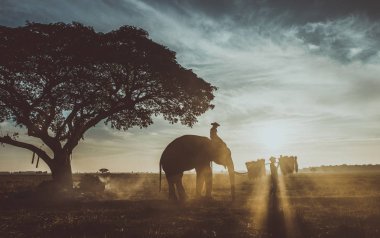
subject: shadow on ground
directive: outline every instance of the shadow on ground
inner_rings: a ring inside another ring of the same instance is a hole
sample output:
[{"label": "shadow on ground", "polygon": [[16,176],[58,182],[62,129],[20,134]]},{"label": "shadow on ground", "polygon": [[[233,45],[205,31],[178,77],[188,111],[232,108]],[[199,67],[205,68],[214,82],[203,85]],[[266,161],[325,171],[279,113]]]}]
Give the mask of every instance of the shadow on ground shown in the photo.
[{"label": "shadow on ground", "polygon": [[[27,195],[19,197],[5,196],[0,201],[0,237],[201,237],[259,237],[263,238],[318,237],[370,237],[380,237],[380,216],[379,175],[303,175],[283,177],[282,185],[274,192],[270,190],[269,176],[251,182],[245,177],[237,178],[237,200],[232,203],[230,194],[228,176],[220,175],[216,176],[213,194],[214,200],[196,199],[190,195],[194,193],[194,177],[189,175],[185,186],[191,199],[185,203],[174,203],[166,200],[167,193],[158,194],[157,175],[146,175],[143,180],[136,176],[117,177],[117,187],[125,186],[119,196],[113,199],[99,199],[95,197],[84,199],[59,199],[51,202],[49,195],[43,200],[28,199]],[[10,177],[0,183],[0,191],[21,191],[15,187],[12,179],[19,179],[22,188],[29,188],[25,179]],[[130,188],[129,184],[140,180],[139,186]],[[127,198],[118,199],[127,194]]]}]

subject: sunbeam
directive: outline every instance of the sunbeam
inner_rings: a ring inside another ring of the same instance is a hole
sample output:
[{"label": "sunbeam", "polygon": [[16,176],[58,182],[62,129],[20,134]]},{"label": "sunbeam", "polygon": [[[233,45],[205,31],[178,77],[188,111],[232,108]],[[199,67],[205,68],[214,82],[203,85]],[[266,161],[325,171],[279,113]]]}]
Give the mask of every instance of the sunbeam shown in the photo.
[{"label": "sunbeam", "polygon": [[277,200],[279,204],[279,212],[281,212],[283,216],[282,216],[284,227],[286,237],[292,238],[299,237],[300,237],[299,229],[298,228],[295,219],[295,214],[293,208],[289,202],[288,196],[284,180],[285,180],[284,176],[279,176],[278,179],[278,187]]},{"label": "sunbeam", "polygon": [[255,180],[252,186],[252,190],[248,200],[247,201],[247,207],[251,210],[253,229],[260,234],[265,231],[265,225],[268,218],[268,202],[270,189],[269,182],[269,178],[270,177],[266,176]]}]

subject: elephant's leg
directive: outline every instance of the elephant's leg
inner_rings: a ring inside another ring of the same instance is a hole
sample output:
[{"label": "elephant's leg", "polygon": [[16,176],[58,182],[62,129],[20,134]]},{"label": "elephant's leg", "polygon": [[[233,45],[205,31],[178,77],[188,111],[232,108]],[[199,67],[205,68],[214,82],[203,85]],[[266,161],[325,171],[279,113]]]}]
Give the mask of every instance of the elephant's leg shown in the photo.
[{"label": "elephant's leg", "polygon": [[207,167],[206,169],[205,167],[204,173],[206,189],[206,197],[211,197],[212,187],[213,178],[212,175],[212,171],[211,167]]},{"label": "elephant's leg", "polygon": [[172,175],[170,176],[166,176],[168,184],[169,196],[169,200],[177,200],[177,198],[175,190],[175,185],[174,187],[175,182],[175,178],[173,177],[176,177]]},{"label": "elephant's leg", "polygon": [[204,174],[205,176],[203,169],[196,169],[196,195],[197,197],[201,197],[202,192],[204,183],[205,183],[205,178]]},{"label": "elephant's leg", "polygon": [[178,192],[179,198],[182,202],[183,201],[187,199],[187,195],[183,186],[182,181],[183,173],[182,173],[178,175],[176,175],[176,187]]}]

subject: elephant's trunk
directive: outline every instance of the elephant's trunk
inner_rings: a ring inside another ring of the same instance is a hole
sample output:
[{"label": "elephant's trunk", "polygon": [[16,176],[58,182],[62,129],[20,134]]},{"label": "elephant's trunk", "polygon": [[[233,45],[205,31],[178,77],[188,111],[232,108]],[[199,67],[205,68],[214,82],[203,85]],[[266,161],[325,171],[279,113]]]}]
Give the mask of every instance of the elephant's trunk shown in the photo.
[{"label": "elephant's trunk", "polygon": [[232,200],[235,200],[235,176],[234,165],[232,160],[231,158],[231,162],[228,163],[227,167],[230,179],[231,191]]}]

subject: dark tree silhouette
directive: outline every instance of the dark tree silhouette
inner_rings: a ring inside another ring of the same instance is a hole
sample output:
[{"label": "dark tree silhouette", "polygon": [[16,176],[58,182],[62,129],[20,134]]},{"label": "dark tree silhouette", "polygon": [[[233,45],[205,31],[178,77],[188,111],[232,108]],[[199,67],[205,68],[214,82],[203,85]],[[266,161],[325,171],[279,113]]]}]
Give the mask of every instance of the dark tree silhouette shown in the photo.
[{"label": "dark tree silhouette", "polygon": [[146,127],[153,123],[152,118],[160,114],[171,123],[179,122],[190,127],[197,121],[197,116],[214,107],[210,102],[214,97],[213,93],[216,88],[200,78],[190,70],[184,68],[176,62],[175,52],[149,39],[146,31],[130,26],[124,26],[108,33],[95,32],[92,28],[78,23],[67,24],[61,23],[50,24],[28,23],[23,27],[11,28],[0,25],[0,121],[14,122],[14,126],[27,128],[27,135],[40,139],[52,152],[45,151],[30,142],[20,140],[17,134],[10,134],[0,137],[0,143],[12,145],[30,150],[40,157],[51,169],[53,179],[57,184],[68,188],[72,187],[72,179],[70,155],[86,131],[101,121],[119,130],[126,130],[134,126]]},{"label": "dark tree silhouette", "polygon": [[99,168],[99,172],[103,173],[102,174],[106,173],[110,173],[110,171],[109,170],[105,168],[101,168],[100,170]]}]

